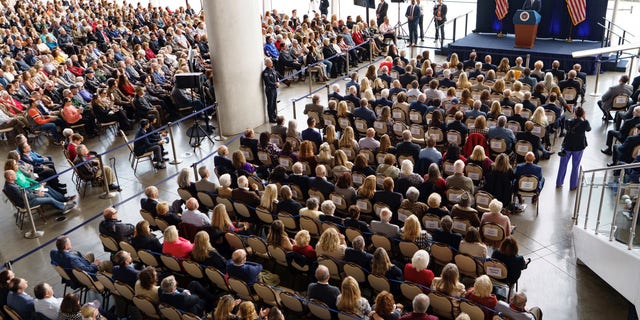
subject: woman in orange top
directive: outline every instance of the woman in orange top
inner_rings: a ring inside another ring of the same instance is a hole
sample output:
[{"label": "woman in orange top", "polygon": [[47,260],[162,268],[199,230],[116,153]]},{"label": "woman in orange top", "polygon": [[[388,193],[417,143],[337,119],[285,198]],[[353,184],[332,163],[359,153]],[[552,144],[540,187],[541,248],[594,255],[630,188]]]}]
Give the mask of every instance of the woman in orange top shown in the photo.
[{"label": "woman in orange top", "polygon": [[84,112],[84,109],[79,109],[74,106],[71,99],[66,96],[63,101],[63,107],[61,113],[62,117],[68,126],[79,124],[81,123],[85,125],[85,130],[88,136],[92,137],[97,135],[95,123],[95,119],[91,112]]}]

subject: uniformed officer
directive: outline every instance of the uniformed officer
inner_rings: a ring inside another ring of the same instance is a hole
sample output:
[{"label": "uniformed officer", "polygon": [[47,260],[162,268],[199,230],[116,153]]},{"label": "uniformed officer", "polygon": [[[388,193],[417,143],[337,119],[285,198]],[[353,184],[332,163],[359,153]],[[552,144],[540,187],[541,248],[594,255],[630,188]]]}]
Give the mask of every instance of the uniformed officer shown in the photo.
[{"label": "uniformed officer", "polygon": [[277,71],[273,68],[273,61],[269,58],[265,58],[265,64],[266,68],[262,71],[262,78],[265,88],[265,93],[267,101],[267,108],[269,120],[270,123],[275,123],[277,115],[277,89],[279,86],[279,75]]}]

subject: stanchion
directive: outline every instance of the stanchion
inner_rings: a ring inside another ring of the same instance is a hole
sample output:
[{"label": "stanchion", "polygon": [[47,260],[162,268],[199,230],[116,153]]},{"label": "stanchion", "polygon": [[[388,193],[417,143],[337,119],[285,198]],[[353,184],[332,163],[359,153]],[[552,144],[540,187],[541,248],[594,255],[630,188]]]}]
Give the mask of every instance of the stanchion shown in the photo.
[{"label": "stanchion", "polygon": [[596,61],[596,78],[594,88],[594,92],[589,96],[593,96],[595,97],[600,95],[596,92],[598,92],[598,88],[599,78],[601,67],[601,61],[598,57]]},{"label": "stanchion", "polygon": [[218,126],[218,135],[216,136],[214,136],[214,140],[217,141],[226,141],[227,139],[227,137],[223,136],[222,133],[222,128],[220,120],[221,116],[220,115],[220,111],[218,107],[217,109],[217,101],[216,104],[216,118]]},{"label": "stanchion", "polygon": [[374,63],[373,62],[373,51],[374,45],[373,41],[369,40],[369,42],[370,64]]},{"label": "stanchion", "polygon": [[172,130],[172,122],[169,122],[167,125],[168,130],[171,143],[172,150],[173,154],[173,160],[168,164],[176,165],[181,163],[182,161],[183,160],[178,160],[177,158],[175,146],[175,142]]},{"label": "stanchion", "polygon": [[329,97],[330,93],[330,88],[329,84],[325,84],[325,85],[327,92],[327,97]]},{"label": "stanchion", "polygon": [[526,66],[528,69],[530,62],[531,56],[532,55],[528,54],[526,56],[525,68]]},{"label": "stanchion", "polygon": [[[312,73],[310,70],[308,73],[308,78],[309,96],[311,96],[312,88]],[[310,68],[310,66],[308,66],[304,68],[307,70],[311,69]],[[314,66],[316,65],[311,65]]]},{"label": "stanchion", "polygon": [[24,189],[22,189],[22,193],[23,201],[28,213],[31,224],[31,230],[25,233],[24,236],[25,238],[32,239],[40,237],[44,235],[44,231],[39,231],[36,229],[31,209],[26,192],[28,192]]},{"label": "stanchion", "polygon": [[350,72],[349,70],[350,66],[349,55],[350,57],[348,50],[347,50],[345,55],[346,59],[346,72],[348,76]]},{"label": "stanchion", "polygon": [[115,192],[110,192],[109,187],[106,181],[105,172],[101,155],[100,155],[96,157],[99,163],[99,167],[102,173],[103,179],[103,189],[104,193],[98,197],[102,199],[108,199],[113,198],[117,195],[116,194]]},{"label": "stanchion", "polygon": [[[296,100],[292,98],[291,100],[293,111],[293,118],[296,119],[297,119],[296,112]],[[311,91],[310,94],[311,96]]]},{"label": "stanchion", "polygon": [[193,162],[192,167],[194,174],[194,178],[196,182],[200,179],[198,179],[199,174],[198,176],[198,170],[197,163],[194,163]]}]

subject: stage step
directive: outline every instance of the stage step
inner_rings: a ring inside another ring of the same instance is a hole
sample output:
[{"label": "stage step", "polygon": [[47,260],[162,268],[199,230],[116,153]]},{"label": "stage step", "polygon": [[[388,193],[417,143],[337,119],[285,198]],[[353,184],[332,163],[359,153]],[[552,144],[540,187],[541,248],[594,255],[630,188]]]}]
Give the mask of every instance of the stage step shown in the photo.
[{"label": "stage step", "polygon": [[625,72],[627,68],[629,61],[628,59],[619,59],[616,63],[615,57],[615,53],[613,53],[609,55],[607,60],[604,59],[607,57],[603,57],[603,61],[602,65],[603,71]]}]

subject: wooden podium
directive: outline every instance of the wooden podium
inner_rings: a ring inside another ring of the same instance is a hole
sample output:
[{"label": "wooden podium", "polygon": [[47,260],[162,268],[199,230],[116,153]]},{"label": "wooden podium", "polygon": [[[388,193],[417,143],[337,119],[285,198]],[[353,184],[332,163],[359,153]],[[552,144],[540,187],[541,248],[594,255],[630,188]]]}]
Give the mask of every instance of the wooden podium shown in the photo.
[{"label": "wooden podium", "polygon": [[537,33],[538,25],[541,19],[540,15],[537,11],[533,10],[517,10],[514,15],[513,20],[515,31],[515,48],[532,48],[534,45]]}]

